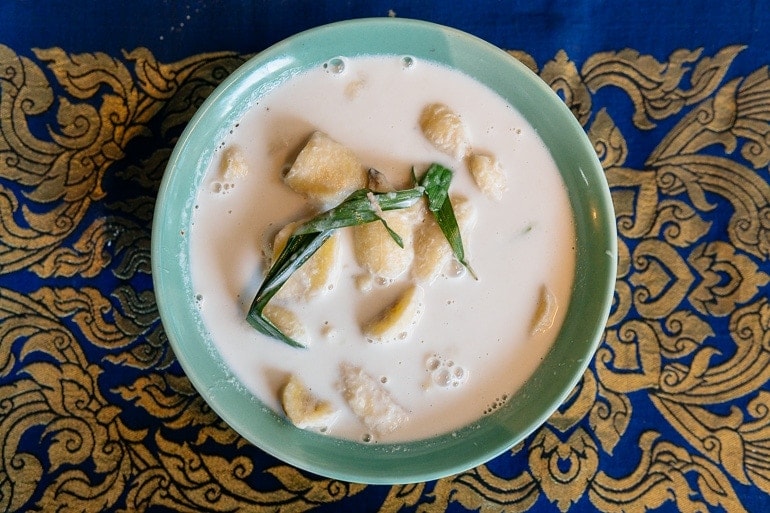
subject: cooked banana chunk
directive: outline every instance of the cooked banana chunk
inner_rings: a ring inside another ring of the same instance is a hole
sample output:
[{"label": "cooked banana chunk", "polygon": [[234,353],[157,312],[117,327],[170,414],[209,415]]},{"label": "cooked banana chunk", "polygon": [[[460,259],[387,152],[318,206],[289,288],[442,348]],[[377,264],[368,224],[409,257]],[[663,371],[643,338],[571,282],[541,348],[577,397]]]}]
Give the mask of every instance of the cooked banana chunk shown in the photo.
[{"label": "cooked banana chunk", "polygon": [[[295,301],[306,301],[333,288],[339,275],[340,247],[338,232],[335,232],[300,268],[295,271],[276,294],[276,299]],[[299,222],[289,224],[277,233],[273,245],[273,261],[279,256]]]},{"label": "cooked banana chunk", "polygon": [[420,286],[412,285],[390,305],[364,326],[363,332],[368,341],[380,343],[388,343],[406,340],[413,331],[423,313],[425,292]]},{"label": "cooked banana chunk", "polygon": [[415,247],[421,248],[415,254],[412,270],[412,276],[419,282],[429,284],[434,281],[451,258],[452,250],[440,228],[432,215],[426,215],[415,232]]},{"label": "cooked banana chunk", "polygon": [[263,315],[286,335],[302,345],[306,346],[310,343],[310,338],[303,325],[297,316],[293,311],[271,302],[267,304],[263,310]]},{"label": "cooked banana chunk", "polygon": [[229,182],[246,175],[248,170],[245,158],[241,149],[237,146],[228,146],[222,153],[220,164],[220,175],[222,179]]},{"label": "cooked banana chunk", "polygon": [[334,140],[322,132],[316,131],[311,136],[306,145],[302,149],[284,178],[285,183],[297,192],[326,207],[336,205],[351,193],[366,186],[367,180],[367,173],[358,158],[350,149]]},{"label": "cooked banana chunk", "polygon": [[393,399],[381,382],[371,377],[360,368],[349,364],[342,364],[341,372],[342,395],[353,412],[374,435],[380,435],[392,432],[408,421],[408,414]]},{"label": "cooked banana chunk", "polygon": [[358,264],[375,277],[387,281],[394,280],[408,270],[414,258],[413,244],[416,213],[414,206],[406,209],[386,211],[382,213],[382,217],[387,223],[389,227],[401,237],[404,247],[402,248],[396,243],[381,222],[377,221],[353,227],[353,236],[355,257]]},{"label": "cooked banana chunk", "polygon": [[497,160],[493,157],[481,154],[473,154],[468,157],[468,168],[476,184],[485,195],[492,199],[499,201],[502,197],[503,193],[507,190],[507,178],[502,168]]},{"label": "cooked banana chunk", "polygon": [[477,216],[477,210],[470,200],[464,197],[458,195],[450,198],[461,235],[466,235],[470,234],[476,224]]},{"label": "cooked banana chunk", "polygon": [[332,424],[338,413],[329,402],[319,400],[312,395],[301,379],[296,376],[292,375],[281,391],[281,404],[289,420],[296,426],[302,429],[315,428],[325,428]]},{"label": "cooked banana chunk", "polygon": [[[419,249],[415,254],[412,270],[412,275],[415,280],[420,283],[430,284],[440,275],[452,258],[453,254],[451,248],[439,226],[432,215],[426,214],[415,232],[414,246]],[[450,198],[461,235],[465,252],[469,254],[469,246],[470,234],[476,222],[476,209],[466,197],[454,196]]]},{"label": "cooked banana chunk", "polygon": [[542,333],[550,329],[553,325],[558,308],[556,299],[547,286],[543,285],[541,288],[537,306],[531,322],[530,330],[531,334]]},{"label": "cooked banana chunk", "polygon": [[435,148],[452,157],[459,159],[465,156],[470,146],[465,127],[459,115],[446,105],[439,103],[428,104],[423,110],[419,122],[422,132]]}]

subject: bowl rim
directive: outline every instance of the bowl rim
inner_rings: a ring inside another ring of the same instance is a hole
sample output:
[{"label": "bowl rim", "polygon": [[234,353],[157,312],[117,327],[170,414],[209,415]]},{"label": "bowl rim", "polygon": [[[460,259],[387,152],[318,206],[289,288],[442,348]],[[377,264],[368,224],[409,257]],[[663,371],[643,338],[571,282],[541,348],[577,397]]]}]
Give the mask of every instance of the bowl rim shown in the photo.
[{"label": "bowl rim", "polygon": [[[316,474],[345,481],[375,484],[401,484],[432,480],[461,472],[486,462],[516,445],[543,424],[578,384],[602,338],[613,300],[617,262],[617,236],[614,210],[607,182],[593,147],[582,126],[557,94],[536,74],[506,52],[471,34],[432,22],[400,18],[363,18],[332,23],[300,32],[254,55],[225,79],[202,104],[187,125],[172,151],[158,193],[152,225],[151,258],[153,285],[160,317],[170,344],[185,374],[209,406],[233,429],[263,451],[287,463]],[[495,90],[516,107],[538,131],[555,158],[568,192],[575,216],[576,264],[571,300],[559,335],[540,366],[505,406],[483,420],[455,432],[420,441],[391,444],[369,444],[340,440],[296,428],[237,384],[210,342],[195,337],[205,337],[201,319],[195,316],[189,276],[185,274],[188,264],[186,235],[195,191],[210,158],[209,149],[196,149],[196,142],[215,140],[246,110],[244,106],[295,74],[335,57],[361,55],[410,55],[459,69]],[[517,407],[535,408],[531,418],[520,414]],[[559,145],[553,146],[553,135],[558,133]]]}]

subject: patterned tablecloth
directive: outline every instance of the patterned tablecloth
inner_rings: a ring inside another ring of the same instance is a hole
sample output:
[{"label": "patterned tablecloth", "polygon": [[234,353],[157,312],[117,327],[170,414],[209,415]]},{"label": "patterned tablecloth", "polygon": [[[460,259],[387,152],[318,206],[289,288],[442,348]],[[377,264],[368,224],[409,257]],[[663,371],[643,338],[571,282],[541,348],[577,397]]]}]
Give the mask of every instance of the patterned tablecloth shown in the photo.
[{"label": "patterned tablecloth", "polygon": [[[767,297],[770,280],[770,6],[761,1],[703,2],[653,1],[632,5],[596,1],[472,2],[391,2],[213,1],[58,2],[0,0],[0,511],[487,511],[770,511],[770,308]],[[327,22],[364,16],[395,16],[425,19],[466,30],[510,51],[562,96],[595,145],[612,191],[619,235],[619,269],[614,303],[602,344],[579,385],[547,423],[516,447],[478,468],[441,480],[402,486],[369,486],[329,480],[293,468],[251,446],[213,414],[191,386],[171,352],[158,317],[150,272],[151,220],[159,183],[174,142],[205,96],[250,55],[295,32]]]}]

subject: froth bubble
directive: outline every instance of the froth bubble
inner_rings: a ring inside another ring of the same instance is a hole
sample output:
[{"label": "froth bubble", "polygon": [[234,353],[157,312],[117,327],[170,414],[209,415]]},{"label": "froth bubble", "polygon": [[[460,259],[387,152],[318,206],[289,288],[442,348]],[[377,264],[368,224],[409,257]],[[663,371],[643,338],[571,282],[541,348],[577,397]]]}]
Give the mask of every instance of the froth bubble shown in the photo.
[{"label": "froth bubble", "polygon": [[336,74],[342,74],[345,70],[346,67],[345,62],[342,58],[337,57],[330,60],[324,64],[324,69],[331,73]]},{"label": "froth bubble", "polygon": [[453,258],[452,260],[447,266],[445,270],[445,275],[450,278],[458,278],[464,276],[466,270],[464,266],[460,262]]},{"label": "froth bubble", "polygon": [[509,395],[505,394],[499,397],[498,397],[489,404],[483,413],[486,415],[492,413],[501,407],[506,403]]},{"label": "froth bubble", "polygon": [[211,183],[211,192],[214,194],[225,194],[231,191],[235,186],[235,184],[231,182],[222,182],[216,181]]},{"label": "froth bubble", "polygon": [[450,386],[451,382],[451,373],[445,368],[441,368],[435,375],[434,373],[433,379],[436,384],[442,387]]},{"label": "froth bubble", "polygon": [[468,378],[468,373],[463,367],[452,360],[438,354],[434,354],[426,358],[425,367],[430,376],[430,382],[442,388],[454,388],[458,387],[466,382]]}]

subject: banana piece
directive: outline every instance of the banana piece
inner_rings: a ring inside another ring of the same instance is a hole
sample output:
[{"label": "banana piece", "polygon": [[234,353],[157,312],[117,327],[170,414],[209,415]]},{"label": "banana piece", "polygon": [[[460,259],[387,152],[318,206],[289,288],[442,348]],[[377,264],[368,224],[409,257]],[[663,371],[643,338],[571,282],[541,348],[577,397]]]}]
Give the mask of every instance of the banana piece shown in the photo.
[{"label": "banana piece", "polygon": [[325,428],[332,424],[338,414],[328,401],[321,401],[312,395],[298,376],[292,375],[281,391],[281,404],[289,420],[300,429],[317,428]]},{"label": "banana piece", "polygon": [[469,235],[475,226],[477,219],[477,210],[471,201],[463,196],[456,195],[450,198],[455,216],[462,236]]},{"label": "banana piece", "polygon": [[295,191],[320,204],[325,207],[335,206],[351,193],[366,186],[367,180],[367,173],[357,156],[348,148],[334,140],[324,133],[316,130],[298,155],[291,167],[284,177],[285,183]]},{"label": "banana piece", "polygon": [[[415,239],[414,246],[420,250],[415,252],[412,270],[412,277],[419,283],[430,284],[440,275],[452,258],[453,254],[451,248],[439,226],[432,215],[426,212],[421,223],[415,231]],[[470,234],[476,222],[477,214],[475,207],[466,197],[454,196],[450,198],[461,235],[466,256],[469,252],[469,244]]]},{"label": "banana piece", "polygon": [[530,327],[530,334],[543,333],[552,327],[558,310],[558,306],[555,298],[547,286],[542,285],[540,291],[538,302]]},{"label": "banana piece", "polygon": [[394,280],[408,270],[414,258],[413,242],[414,238],[414,225],[416,218],[416,211],[413,206],[406,209],[386,211],[381,215],[391,229],[401,237],[404,247],[398,246],[381,222],[377,221],[353,227],[353,238],[355,258],[359,265],[372,275],[386,282]]},{"label": "banana piece", "polygon": [[230,182],[243,177],[247,174],[248,169],[245,158],[241,149],[237,146],[228,146],[222,153],[220,164],[219,173],[223,180]]},{"label": "banana piece", "polygon": [[419,124],[424,135],[433,146],[442,152],[457,159],[461,159],[468,151],[470,146],[465,127],[459,115],[446,105],[439,103],[434,103],[426,106],[421,113]]},{"label": "banana piece", "polygon": [[294,312],[270,301],[263,309],[263,315],[280,330],[289,337],[293,339],[297,342],[305,346],[309,345],[310,338],[304,326]]},{"label": "banana piece", "polygon": [[[335,232],[300,268],[295,271],[276,294],[276,298],[285,301],[307,301],[320,294],[332,289],[338,278],[340,265],[340,246],[338,232]],[[301,223],[295,222],[287,225],[276,234],[273,245],[273,262],[278,257],[296,228]]]},{"label": "banana piece", "polygon": [[374,435],[380,435],[392,432],[408,421],[408,415],[404,409],[396,403],[388,392],[379,381],[371,377],[360,368],[349,364],[342,364],[341,372],[342,395],[353,412],[371,432]]},{"label": "banana piece", "polygon": [[482,192],[488,197],[497,201],[501,199],[503,194],[507,189],[507,178],[502,168],[497,160],[493,157],[481,154],[473,154],[468,157],[467,162],[468,168],[475,182]]},{"label": "banana piece", "polygon": [[423,314],[425,292],[420,286],[412,285],[390,305],[367,324],[363,329],[364,336],[371,342],[388,343],[406,340],[412,332]]}]

